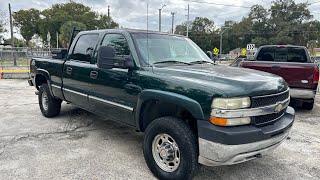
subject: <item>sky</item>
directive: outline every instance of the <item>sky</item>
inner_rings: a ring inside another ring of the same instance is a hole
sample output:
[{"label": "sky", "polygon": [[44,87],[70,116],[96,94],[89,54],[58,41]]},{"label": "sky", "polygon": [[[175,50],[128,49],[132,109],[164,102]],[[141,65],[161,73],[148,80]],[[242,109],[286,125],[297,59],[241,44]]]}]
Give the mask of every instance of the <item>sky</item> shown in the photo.
[{"label": "sky", "polygon": [[[159,10],[164,4],[166,5],[162,10],[162,31],[168,32],[171,28],[172,19],[171,12],[175,12],[174,25],[178,25],[187,20],[187,10],[188,3],[190,8],[190,20],[192,20],[196,17],[206,17],[214,21],[215,25],[218,27],[222,25],[227,20],[240,21],[243,17],[248,15],[251,6],[257,4],[263,5],[266,9],[270,7],[272,0],[191,0],[132,0],[73,0],[73,1],[82,3],[90,7],[95,11],[107,14],[108,5],[110,8],[111,17],[124,28],[147,29],[147,13],[148,15],[148,30],[158,30],[159,26]],[[7,26],[9,21],[8,12],[8,3],[10,3],[13,12],[23,9],[35,8],[41,10],[48,8],[57,3],[65,3],[70,1],[68,0],[0,0],[0,18],[5,19]],[[320,21],[320,2],[309,6],[309,9],[314,16],[315,19]],[[310,3],[320,1],[318,0],[296,0],[296,3],[304,2],[308,2]],[[215,3],[217,4],[210,4],[191,2],[193,1]],[[19,37],[19,33],[15,33],[15,36]],[[147,4],[148,6],[148,14],[147,11]],[[224,4],[224,5],[216,5],[218,4]],[[223,6],[225,5],[230,5],[232,6]]]}]

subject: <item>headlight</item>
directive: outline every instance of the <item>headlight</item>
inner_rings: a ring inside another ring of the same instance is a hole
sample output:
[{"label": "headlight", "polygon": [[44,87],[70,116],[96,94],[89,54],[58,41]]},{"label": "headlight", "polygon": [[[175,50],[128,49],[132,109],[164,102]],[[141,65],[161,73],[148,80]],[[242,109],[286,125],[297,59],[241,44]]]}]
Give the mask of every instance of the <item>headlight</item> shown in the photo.
[{"label": "headlight", "polygon": [[250,107],[251,103],[250,98],[248,97],[245,97],[241,98],[215,98],[212,103],[211,107],[215,109],[226,109],[230,110],[246,108]]}]

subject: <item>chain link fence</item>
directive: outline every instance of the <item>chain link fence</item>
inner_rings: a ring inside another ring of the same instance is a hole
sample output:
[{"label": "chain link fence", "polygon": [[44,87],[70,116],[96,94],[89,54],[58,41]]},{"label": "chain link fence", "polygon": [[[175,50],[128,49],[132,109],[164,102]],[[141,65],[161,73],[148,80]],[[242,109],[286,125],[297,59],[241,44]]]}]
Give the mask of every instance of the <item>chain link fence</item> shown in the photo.
[{"label": "chain link fence", "polygon": [[13,48],[9,47],[0,47],[0,79],[7,78],[28,78],[28,74],[30,66],[30,61],[32,57],[50,57],[51,55],[51,51],[57,49],[41,48],[16,47]]},{"label": "chain link fence", "polygon": [[0,65],[3,66],[29,66],[29,63],[32,57],[47,57],[51,56],[51,50],[55,50],[54,49],[44,48],[35,48],[17,47],[11,48],[3,47],[1,48],[0,46]]}]

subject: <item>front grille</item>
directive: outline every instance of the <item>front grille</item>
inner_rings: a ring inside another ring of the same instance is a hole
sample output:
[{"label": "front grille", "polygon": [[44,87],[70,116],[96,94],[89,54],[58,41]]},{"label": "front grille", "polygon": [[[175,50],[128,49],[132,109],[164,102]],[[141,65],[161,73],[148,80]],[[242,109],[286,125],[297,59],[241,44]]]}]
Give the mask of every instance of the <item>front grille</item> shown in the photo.
[{"label": "front grille", "polygon": [[283,92],[278,94],[262,96],[256,97],[252,97],[251,102],[251,108],[253,108],[267,106],[275,104],[279,102],[281,102],[289,98],[289,90],[287,90]]},{"label": "front grille", "polygon": [[253,117],[253,124],[257,126],[261,126],[271,124],[275,122],[281,117],[284,115],[286,109],[283,110],[278,113],[276,113],[264,115]]}]

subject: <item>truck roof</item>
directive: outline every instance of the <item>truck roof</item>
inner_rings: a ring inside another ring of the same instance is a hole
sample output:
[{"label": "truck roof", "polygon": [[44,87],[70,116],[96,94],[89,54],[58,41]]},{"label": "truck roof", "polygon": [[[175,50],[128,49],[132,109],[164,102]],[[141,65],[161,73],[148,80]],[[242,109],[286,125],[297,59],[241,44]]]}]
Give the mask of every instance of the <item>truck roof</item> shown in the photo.
[{"label": "truck roof", "polygon": [[171,36],[186,37],[182,35],[175,34],[164,32],[154,31],[148,30],[134,29],[130,29],[124,28],[122,29],[104,29],[94,30],[82,31],[79,33],[83,34],[87,33],[91,33],[95,32],[96,33],[113,32],[120,32],[137,33],[141,33],[158,34],[169,35]]},{"label": "truck roof", "polygon": [[290,45],[289,45],[264,45],[259,48],[270,47],[286,47],[299,48],[305,48],[305,46]]}]

